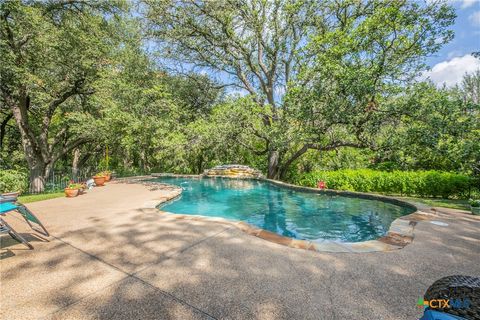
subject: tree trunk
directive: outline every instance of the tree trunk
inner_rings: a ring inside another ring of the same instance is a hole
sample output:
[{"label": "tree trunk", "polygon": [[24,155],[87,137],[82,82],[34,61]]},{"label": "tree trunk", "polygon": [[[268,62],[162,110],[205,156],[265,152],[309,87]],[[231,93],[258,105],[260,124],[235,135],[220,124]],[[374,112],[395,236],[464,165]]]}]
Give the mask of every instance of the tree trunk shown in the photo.
[{"label": "tree trunk", "polygon": [[32,193],[39,193],[44,192],[47,176],[47,166],[40,162],[38,162],[38,163],[30,168],[30,172],[29,183],[30,181],[29,191]]},{"label": "tree trunk", "polygon": [[279,178],[283,180],[284,179],[288,169],[294,161],[301,157],[304,153],[308,151],[308,145],[306,144],[301,148],[291,155],[291,156],[287,161],[286,160],[282,166],[279,166],[278,173]]},{"label": "tree trunk", "polygon": [[279,177],[279,152],[276,150],[270,150],[268,156],[268,169],[267,178],[272,179],[278,179]]},{"label": "tree trunk", "polygon": [[146,172],[145,153],[145,150],[143,149],[141,149],[139,156],[139,166],[141,169],[143,174],[144,173]]},{"label": "tree trunk", "polygon": [[201,153],[200,155],[197,159],[196,172],[198,174],[202,174],[203,170],[202,171],[203,167],[203,163],[204,161],[203,156]]},{"label": "tree trunk", "polygon": [[73,152],[72,171],[73,178],[76,180],[78,179],[79,169],[80,157],[81,159],[81,153],[79,148],[75,148]]},{"label": "tree trunk", "polygon": [[0,125],[0,151],[3,150],[3,143],[6,133],[6,128],[8,123],[13,116],[12,112],[11,114],[7,115],[6,118],[3,119],[1,124]]},{"label": "tree trunk", "polygon": [[51,145],[49,141],[49,125],[56,108],[69,97],[77,94],[76,87],[62,96],[60,100],[54,100],[49,106],[49,111],[44,115],[42,129],[39,133],[33,129],[29,121],[30,96],[27,93],[27,86],[23,85],[17,89],[19,90],[18,99],[7,95],[6,103],[11,109],[13,117],[20,133],[22,145],[30,171],[30,191],[35,192],[43,192],[45,189],[45,184],[50,172],[56,161],[74,148],[88,141],[84,139],[78,139],[67,144],[57,153],[52,152],[54,147],[64,135],[65,130],[58,132]]},{"label": "tree trunk", "polygon": [[[34,134],[30,129],[28,121],[28,112],[30,100],[25,94],[22,94],[19,100],[19,103],[11,103],[12,114],[17,124],[21,137],[22,144],[27,162],[30,170],[30,184],[29,191],[37,193],[39,192],[43,192],[45,188],[45,184],[47,167],[43,156],[42,151]],[[21,93],[26,89],[22,88]]]}]

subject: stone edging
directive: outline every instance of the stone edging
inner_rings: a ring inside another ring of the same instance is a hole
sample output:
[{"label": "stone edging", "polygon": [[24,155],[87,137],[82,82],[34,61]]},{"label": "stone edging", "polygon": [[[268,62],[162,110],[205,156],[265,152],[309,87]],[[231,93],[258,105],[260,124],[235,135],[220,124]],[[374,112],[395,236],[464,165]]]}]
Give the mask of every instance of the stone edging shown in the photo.
[{"label": "stone edging", "polygon": [[[414,228],[418,221],[433,219],[434,215],[422,211],[413,204],[395,198],[384,196],[365,193],[330,190],[320,190],[313,188],[298,186],[270,179],[255,179],[258,180],[264,180],[274,184],[288,188],[306,192],[320,193],[330,195],[338,195],[384,201],[399,205],[410,207],[416,211],[408,215],[403,216],[396,219],[391,223],[389,230],[385,236],[375,240],[371,240],[360,242],[342,242],[326,240],[324,241],[312,241],[295,239],[279,235],[275,233],[253,226],[242,221],[233,221],[218,217],[209,217],[198,215],[187,215],[167,212],[159,209],[159,213],[172,215],[175,219],[190,220],[203,220],[212,221],[233,226],[250,235],[275,243],[293,248],[322,252],[348,252],[353,253],[390,251],[400,249],[412,242],[414,237]],[[182,190],[179,187],[171,196],[161,197],[149,203],[148,207],[152,208],[174,199],[181,195]],[[139,182],[145,178],[156,177],[169,176],[191,178],[203,178],[199,175],[171,175],[167,174],[157,175],[152,175],[148,177],[143,176],[135,182]]]}]

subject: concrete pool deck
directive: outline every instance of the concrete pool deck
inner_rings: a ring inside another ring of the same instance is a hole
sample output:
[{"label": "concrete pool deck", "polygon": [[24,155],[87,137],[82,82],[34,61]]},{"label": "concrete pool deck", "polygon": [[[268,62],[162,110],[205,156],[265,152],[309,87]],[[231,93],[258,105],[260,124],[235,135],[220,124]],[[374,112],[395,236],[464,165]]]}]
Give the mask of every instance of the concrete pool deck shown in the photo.
[{"label": "concrete pool deck", "polygon": [[415,304],[434,281],[444,276],[456,274],[480,276],[480,218],[438,208],[434,213],[434,220],[449,224],[445,226],[436,225],[427,220],[419,220],[414,230],[415,237],[412,243],[402,249],[387,252],[343,253],[318,252],[294,249],[251,236],[233,226],[201,219],[179,219],[174,215],[162,214],[151,206],[173,196],[176,190],[169,188],[155,188],[133,183],[112,183],[73,199],[59,198],[28,204],[29,208],[38,215],[52,235],[47,239],[37,238],[24,222],[11,215],[5,219],[32,242],[36,250],[28,250],[7,236],[1,237],[0,288],[0,319],[296,319],[416,319],[422,314]]}]

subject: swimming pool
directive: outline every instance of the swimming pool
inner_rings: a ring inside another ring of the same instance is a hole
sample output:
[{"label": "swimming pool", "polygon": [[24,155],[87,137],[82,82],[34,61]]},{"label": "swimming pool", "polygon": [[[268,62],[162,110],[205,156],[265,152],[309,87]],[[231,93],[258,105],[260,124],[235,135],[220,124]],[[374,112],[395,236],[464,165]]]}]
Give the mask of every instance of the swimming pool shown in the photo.
[{"label": "swimming pool", "polygon": [[333,240],[343,242],[356,242],[376,239],[383,236],[387,233],[392,221],[401,216],[412,213],[414,209],[383,201],[341,196],[333,196],[296,190],[276,185],[267,181],[220,178],[204,178],[162,177],[153,181],[179,186],[183,189],[182,194],[172,201],[160,205],[161,210],[177,214],[196,215],[211,217],[220,217],[231,220],[242,221],[260,228],[288,237],[306,240]]}]

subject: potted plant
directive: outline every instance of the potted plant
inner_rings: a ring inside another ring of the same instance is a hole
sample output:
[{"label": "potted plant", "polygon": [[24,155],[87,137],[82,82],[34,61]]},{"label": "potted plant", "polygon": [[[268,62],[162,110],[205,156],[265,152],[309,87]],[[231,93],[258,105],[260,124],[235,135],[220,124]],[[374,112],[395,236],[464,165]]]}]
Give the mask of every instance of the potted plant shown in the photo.
[{"label": "potted plant", "polygon": [[78,184],[80,185],[80,187],[79,191],[79,195],[84,194],[86,193],[86,189],[87,189],[86,183],[82,182]]},{"label": "potted plant", "polygon": [[104,186],[105,180],[106,180],[105,177],[101,171],[100,173],[96,174],[93,178],[96,186]]},{"label": "potted plant", "polygon": [[17,201],[17,199],[20,194],[20,192],[9,192],[5,193],[0,193],[2,200],[7,201]]},{"label": "potted plant", "polygon": [[105,176],[105,181],[107,182],[111,180],[111,176],[112,172],[110,170],[106,170],[102,172],[103,173],[101,174]]},{"label": "potted plant", "polygon": [[469,201],[471,209],[472,214],[476,215],[480,215],[480,199],[470,199]]},{"label": "potted plant", "polygon": [[78,196],[79,193],[81,188],[82,188],[82,184],[76,183],[71,183],[67,185],[67,186],[64,190],[66,197],[74,197]]}]

